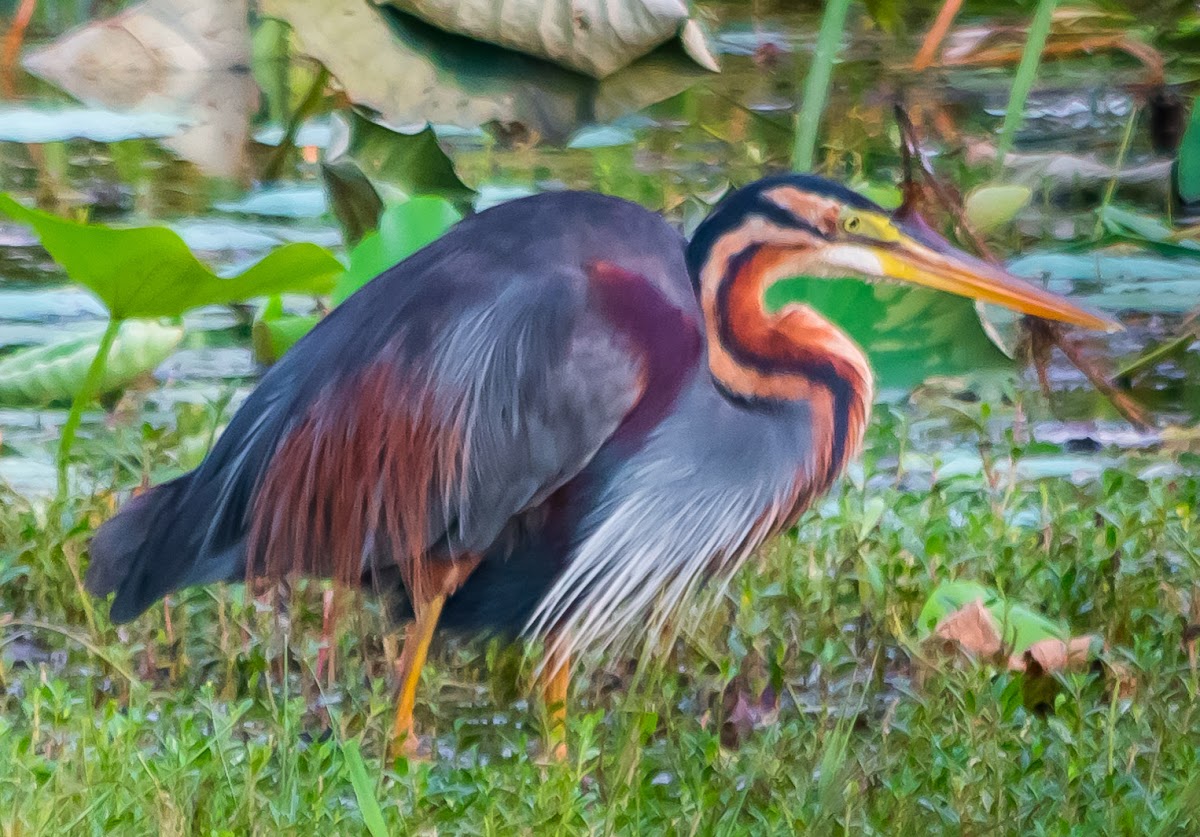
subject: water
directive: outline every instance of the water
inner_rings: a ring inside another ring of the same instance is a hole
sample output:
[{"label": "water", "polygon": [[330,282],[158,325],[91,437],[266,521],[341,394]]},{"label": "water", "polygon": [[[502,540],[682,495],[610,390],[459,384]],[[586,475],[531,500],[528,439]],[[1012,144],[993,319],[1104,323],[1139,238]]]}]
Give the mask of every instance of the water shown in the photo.
[{"label": "water", "polygon": [[[410,24],[394,23],[397,47],[379,55],[345,44],[325,55],[347,98],[381,111],[393,125],[431,121],[479,208],[545,188],[592,188],[636,200],[691,229],[726,188],[787,165],[798,82],[815,39],[815,17],[739,4],[718,9],[721,22],[711,39],[724,67],[720,75],[704,73],[670,48],[600,83],[504,54],[472,47]],[[116,225],[165,223],[220,272],[244,265],[286,241],[311,241],[340,251],[341,235],[321,186],[318,159],[344,141],[331,112],[346,112],[345,98],[326,100],[303,126],[278,183],[257,183],[283,134],[283,123],[315,74],[296,47],[314,43],[312,26],[298,19],[292,43],[264,27],[256,35],[253,71],[171,72],[160,78],[72,76],[54,68],[57,86],[30,74],[18,74],[15,98],[0,103],[0,188],[18,197]],[[1115,338],[1087,338],[1090,351],[1128,358],[1174,331],[1196,299],[1197,266],[1166,255],[1095,255],[1090,244],[1096,215],[1129,114],[1149,100],[1142,69],[1124,57],[1100,54],[1044,67],[1007,180],[1035,184],[1035,199],[995,242],[999,252],[1022,255],[1027,272],[1120,313],[1131,328]],[[1012,68],[961,69],[915,77],[900,68],[912,48],[859,24],[836,71],[819,159],[826,173],[861,186],[887,187],[901,176],[891,104],[901,94],[926,133],[938,125],[969,138],[965,151],[934,158],[942,173],[965,187],[984,180],[1008,93]],[[186,412],[236,404],[255,377],[247,312],[215,307],[190,313],[183,346],[109,415],[89,410],[83,430],[88,455],[117,457],[102,440],[139,428],[196,425],[181,466],[201,451],[213,428]],[[98,329],[104,310],[51,263],[25,228],[0,219],[0,354]],[[1157,435],[1131,434],[1073,368],[1056,355],[1049,377],[1056,390],[1053,414],[1032,398],[1038,435],[1061,445],[1087,437],[1110,449],[1154,447]],[[53,487],[53,449],[66,409],[57,406],[0,409],[0,477],[27,494],[45,493]],[[1116,195],[1120,205],[1160,218],[1166,215],[1169,153],[1158,152],[1144,117],[1134,134]],[[1200,358],[1194,349],[1137,380],[1137,390],[1167,423],[1186,423],[1200,413]],[[967,435],[926,399],[899,399],[929,449],[954,449]],[[291,299],[295,311],[312,304]]]}]

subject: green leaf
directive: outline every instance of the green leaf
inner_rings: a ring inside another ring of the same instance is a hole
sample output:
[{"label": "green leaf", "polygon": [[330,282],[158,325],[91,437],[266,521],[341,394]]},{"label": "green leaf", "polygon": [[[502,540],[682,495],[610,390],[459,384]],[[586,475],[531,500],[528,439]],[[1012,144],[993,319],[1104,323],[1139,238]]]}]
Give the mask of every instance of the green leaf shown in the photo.
[{"label": "green leaf", "polygon": [[859,532],[858,537],[859,543],[864,543],[879,523],[887,507],[885,501],[879,497],[873,497],[864,502],[863,515],[859,523]]},{"label": "green leaf", "polygon": [[885,284],[871,284],[855,279],[796,279],[785,280],[772,286],[765,295],[768,308],[775,310],[790,302],[809,304],[844,330],[867,352],[880,387],[910,389],[935,376],[951,376],[1012,370],[1012,361],[988,338],[972,301],[932,291]]},{"label": "green leaf", "polygon": [[376,183],[386,184],[409,196],[434,195],[447,199],[460,209],[468,209],[475,194],[459,177],[450,158],[442,149],[432,129],[428,126],[415,133],[404,133],[371,121],[356,111],[351,111],[348,117],[349,136],[344,151],[334,156],[335,162],[347,157],[354,161],[365,175]]},{"label": "green leaf", "polygon": [[346,245],[355,245],[372,230],[378,227],[384,206],[375,188],[354,162],[347,160],[321,164],[321,171],[329,204],[342,227]]},{"label": "green leaf", "polygon": [[902,13],[903,7],[899,0],[865,0],[864,4],[868,14],[879,27],[889,34],[894,34],[899,30],[902,23]]},{"label": "green leaf", "polygon": [[357,741],[347,741],[342,744],[342,752],[359,809],[366,827],[372,837],[389,837],[381,808],[375,794],[375,789],[367,772]]},{"label": "green leaf", "polygon": [[[459,212],[447,201],[439,197],[425,196],[387,207],[381,215],[378,230],[368,233],[350,252],[349,265],[336,282],[332,295],[334,305],[340,304],[369,281],[438,238],[462,218]],[[272,298],[254,325],[253,342],[255,357],[260,363],[273,363],[316,324],[318,318],[283,315],[281,300]]]},{"label": "green leaf", "polygon": [[437,197],[427,196],[412,199],[404,203],[388,206],[381,216],[378,231],[365,237],[350,253],[349,266],[336,283],[333,293],[334,304],[339,304],[372,279],[438,238],[462,218],[460,214],[448,201]]},{"label": "green leaf", "polygon": [[282,301],[279,296],[273,296],[253,323],[251,339],[252,353],[256,362],[265,365],[270,365],[278,361],[285,352],[317,324],[319,317],[315,315],[288,315],[283,312]]},{"label": "green leaf", "polygon": [[987,232],[998,228],[1012,221],[1021,210],[1029,203],[1032,193],[1027,186],[998,184],[980,186],[970,192],[964,200],[964,213],[973,228],[979,232]]},{"label": "green leaf", "polygon": [[1176,336],[1164,342],[1150,346],[1134,359],[1124,364],[1113,376],[1116,381],[1127,380],[1170,359],[1174,359],[1185,351],[1195,342],[1200,339],[1200,308],[1197,312],[1187,319]]},{"label": "green leaf", "polygon": [[[1175,231],[1165,221],[1159,218],[1109,205],[1102,208],[1100,212],[1100,221],[1109,232],[1129,238],[1158,243],[1168,242],[1172,240]],[[1185,243],[1181,245],[1193,250],[1193,255],[1200,255],[1200,248],[1193,243]]]},{"label": "green leaf", "polygon": [[[92,336],[71,338],[46,345],[23,349],[0,358],[0,403],[16,405],[38,405],[69,401],[80,392],[102,337],[98,333]],[[156,368],[176,349],[183,337],[183,327],[161,325],[152,321],[130,320],[123,323],[109,351],[97,391],[101,393],[116,392],[141,375]]]},{"label": "green leaf", "polygon": [[176,233],[164,227],[114,229],[103,225],[78,223],[20,205],[8,195],[0,194],[0,211],[34,229],[45,248],[72,280],[86,287],[104,303],[114,318],[178,316],[191,309],[205,305],[234,303],[281,292],[321,294],[329,292],[335,276],[342,270],[341,264],[325,249],[310,243],[295,243],[278,248],[252,267],[237,276],[223,279],[198,260]]},{"label": "green leaf", "polygon": [[1033,643],[1050,638],[1065,640],[1071,635],[1065,626],[1051,620],[1023,604],[1007,602],[994,591],[976,582],[954,581],[941,583],[931,594],[918,618],[918,636],[923,639],[931,634],[943,619],[974,601],[981,600],[995,619],[1001,630],[1002,641],[1012,654],[1023,654]]},{"label": "green leaf", "polygon": [[894,210],[900,207],[903,202],[903,192],[897,185],[891,182],[877,181],[871,181],[863,179],[856,179],[849,184],[850,188],[878,204],[885,209]]},{"label": "green leaf", "polygon": [[1182,139],[1178,154],[1178,164],[1176,168],[1176,185],[1180,199],[1188,203],[1200,201],[1200,99],[1193,103],[1190,121]]}]

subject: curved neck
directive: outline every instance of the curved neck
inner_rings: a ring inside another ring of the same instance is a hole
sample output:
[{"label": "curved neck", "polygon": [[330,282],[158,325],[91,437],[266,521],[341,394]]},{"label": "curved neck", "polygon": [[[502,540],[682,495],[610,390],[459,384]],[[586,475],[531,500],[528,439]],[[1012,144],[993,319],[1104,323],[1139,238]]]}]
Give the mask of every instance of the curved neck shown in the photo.
[{"label": "curved neck", "polygon": [[716,382],[731,396],[753,402],[805,402],[811,410],[816,458],[814,472],[832,480],[860,446],[873,394],[873,380],[867,358],[854,342],[810,306],[792,303],[773,313],[766,310],[764,298],[769,284],[784,278],[820,273],[812,263],[813,246],[805,243],[795,230],[785,230],[763,219],[750,219],[747,223],[711,242],[692,270],[705,320],[709,368]]}]

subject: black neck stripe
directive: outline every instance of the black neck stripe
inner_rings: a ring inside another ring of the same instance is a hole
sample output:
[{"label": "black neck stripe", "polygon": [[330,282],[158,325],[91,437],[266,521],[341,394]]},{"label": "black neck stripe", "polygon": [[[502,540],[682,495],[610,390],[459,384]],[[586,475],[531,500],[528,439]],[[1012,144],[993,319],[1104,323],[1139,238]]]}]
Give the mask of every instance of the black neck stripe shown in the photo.
[{"label": "black neck stripe", "polygon": [[765,374],[784,372],[802,376],[813,384],[824,388],[831,394],[833,401],[832,455],[828,477],[832,479],[841,465],[846,453],[851,405],[854,394],[853,384],[838,372],[836,365],[827,357],[805,355],[778,358],[763,355],[745,344],[740,338],[731,317],[729,304],[734,285],[762,245],[752,244],[735,254],[730,260],[718,284],[715,302],[715,316],[719,342],[739,364]]}]

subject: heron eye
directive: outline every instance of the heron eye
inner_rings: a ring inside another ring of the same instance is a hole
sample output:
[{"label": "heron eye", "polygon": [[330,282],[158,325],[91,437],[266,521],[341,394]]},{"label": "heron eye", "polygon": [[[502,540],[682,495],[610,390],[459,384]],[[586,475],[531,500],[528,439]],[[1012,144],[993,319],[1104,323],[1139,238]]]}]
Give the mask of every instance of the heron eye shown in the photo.
[{"label": "heron eye", "polygon": [[858,232],[861,227],[861,219],[857,216],[848,216],[843,223],[843,227],[845,231],[852,234]]}]

